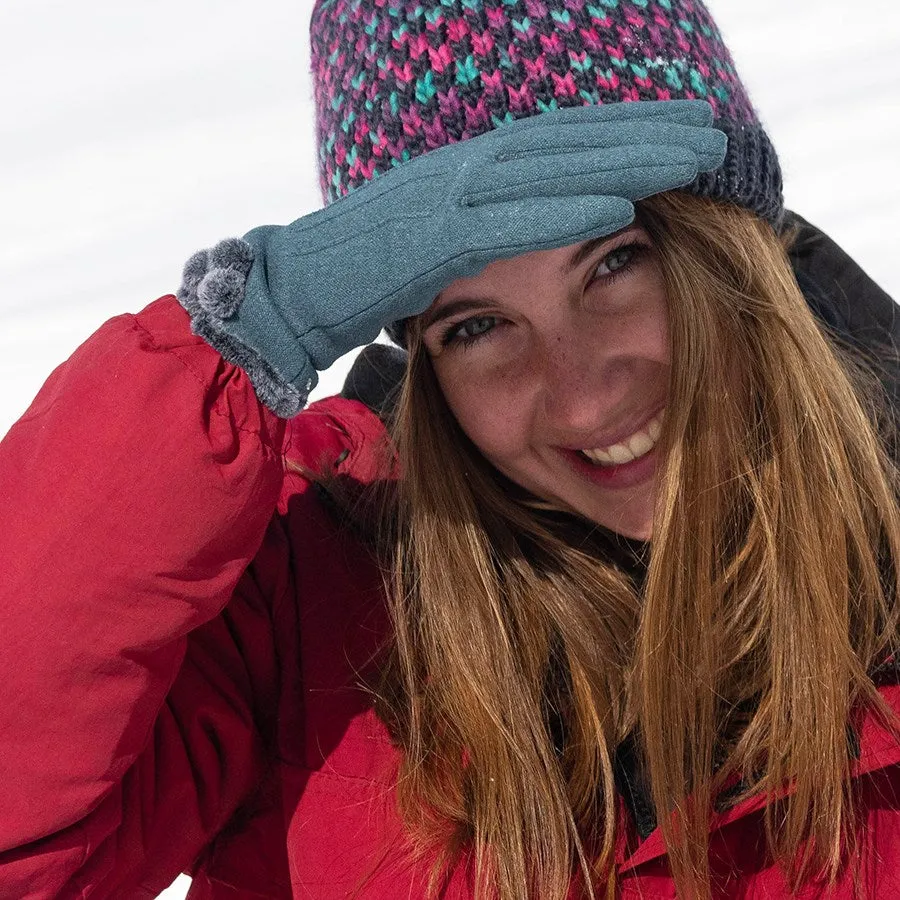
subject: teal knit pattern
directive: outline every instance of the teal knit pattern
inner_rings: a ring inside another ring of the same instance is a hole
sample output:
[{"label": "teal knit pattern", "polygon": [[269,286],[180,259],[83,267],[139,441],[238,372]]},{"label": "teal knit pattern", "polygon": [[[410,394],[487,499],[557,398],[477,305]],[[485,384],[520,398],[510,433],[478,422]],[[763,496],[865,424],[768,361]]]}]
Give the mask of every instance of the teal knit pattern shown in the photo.
[{"label": "teal knit pattern", "polygon": [[694,0],[318,0],[310,24],[320,187],[326,204],[409,159],[433,149],[477,135],[506,122],[566,106],[669,99],[702,99],[713,105],[715,125],[729,136],[729,155],[720,171],[703,174],[686,190],[744,205],[774,223],[783,211],[782,180],[777,156],[752,106],[717,26],[703,4]]}]

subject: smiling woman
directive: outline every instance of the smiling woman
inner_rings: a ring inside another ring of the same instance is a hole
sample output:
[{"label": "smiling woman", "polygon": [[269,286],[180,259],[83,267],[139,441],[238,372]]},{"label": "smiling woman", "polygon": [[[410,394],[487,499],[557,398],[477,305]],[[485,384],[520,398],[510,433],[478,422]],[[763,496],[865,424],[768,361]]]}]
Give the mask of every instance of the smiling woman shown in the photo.
[{"label": "smiling woman", "polygon": [[[148,898],[188,871],[191,900],[393,900],[398,897],[450,900],[745,900],[751,896],[891,900],[900,895],[900,439],[900,318],[893,303],[830,238],[784,207],[779,159],[707,9],[696,0],[316,0],[310,21],[322,208],[283,226],[263,225],[190,256],[178,292],[106,323],[55,371],[1,444],[0,757],[8,770],[0,812],[0,897]],[[341,394],[306,406],[319,372],[356,346],[367,345]],[[370,344],[385,326],[398,346]]]},{"label": "smiling woman", "polygon": [[[780,238],[748,211],[670,192],[639,203],[637,226],[594,244],[579,266],[565,270],[572,246],[492,263],[478,277],[456,280],[422,316],[406,324],[410,363],[394,426],[402,471],[393,598],[399,657],[380,693],[397,699],[387,716],[407,753],[400,782],[403,810],[426,842],[437,837],[418,805],[426,798],[438,822],[454,821],[462,832],[483,816],[507,834],[531,833],[547,860],[566,853],[565,808],[574,810],[573,828],[613,854],[597,824],[616,820],[615,796],[600,787],[616,765],[615,747],[636,744],[643,749],[655,809],[683,810],[716,802],[727,786],[729,809],[793,780],[791,803],[766,807],[765,820],[781,859],[798,859],[810,843],[829,850],[804,864],[841,865],[840,834],[850,813],[842,782],[848,748],[842,738],[854,697],[890,715],[870,678],[897,641],[896,569],[884,570],[885,557],[900,558],[897,477],[883,446],[895,440],[890,400],[873,370],[897,373],[893,347],[854,352],[846,336],[823,332],[794,278],[788,255],[797,235],[789,228]],[[703,871],[707,825],[685,813],[681,846],[664,818],[671,861],[679,875]],[[623,465],[575,458],[645,428],[665,411],[652,451]],[[565,705],[545,712],[555,724],[542,732],[534,705],[559,675],[564,672]],[[468,321],[489,321],[483,338],[457,338]],[[560,735],[565,749],[560,767],[547,769]]]},{"label": "smiling woman", "polygon": [[[661,267],[647,231],[632,225],[615,235],[567,247],[492,262],[476,277],[459,279],[445,289],[423,318],[422,335],[442,395],[455,421],[496,469],[533,493],[627,536],[648,539],[652,525],[656,455],[646,429],[658,427],[666,403],[670,374],[666,292]],[[644,449],[638,455],[626,445],[633,439]]]}]

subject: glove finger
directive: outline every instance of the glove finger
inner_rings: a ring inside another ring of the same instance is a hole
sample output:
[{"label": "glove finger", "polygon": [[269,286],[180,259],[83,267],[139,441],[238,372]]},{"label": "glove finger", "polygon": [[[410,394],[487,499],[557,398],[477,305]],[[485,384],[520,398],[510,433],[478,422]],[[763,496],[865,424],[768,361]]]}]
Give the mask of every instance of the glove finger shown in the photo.
[{"label": "glove finger", "polygon": [[552,130],[568,124],[617,123],[655,120],[699,127],[709,126],[713,120],[713,110],[711,104],[703,100],[671,100],[667,101],[644,101],[565,107],[505,123],[480,137],[492,137],[499,141],[511,131]]},{"label": "glove finger", "polygon": [[530,160],[520,160],[507,164],[503,181],[481,180],[478,191],[466,190],[461,202],[463,206],[476,207],[518,200],[528,208],[534,197],[568,197],[582,195],[612,195],[630,200],[635,200],[688,184],[698,175],[698,157],[686,147],[630,146],[621,148],[614,154],[599,155],[594,151],[567,154],[563,157],[552,158],[539,168],[534,166]]},{"label": "glove finger", "polygon": [[534,197],[525,202],[521,200],[496,203],[472,209],[462,225],[468,232],[466,243],[470,249],[465,255],[484,266],[492,259],[509,257],[534,250],[564,246],[591,238],[612,234],[634,221],[634,208],[631,202],[619,196],[586,195],[566,197]]},{"label": "glove finger", "polygon": [[650,121],[633,124],[627,127],[605,127],[594,124],[573,124],[558,128],[549,133],[529,132],[521,135],[514,141],[508,138],[506,143],[495,152],[492,163],[488,163],[487,177],[491,179],[503,178],[509,161],[531,158],[542,167],[548,162],[561,155],[594,149],[598,151],[616,149],[630,145],[678,145],[688,148],[699,157],[701,171],[712,170],[723,163],[727,146],[727,137],[723,131],[709,127],[698,127]]},{"label": "glove finger", "polygon": [[[546,144],[565,142],[571,126],[582,126],[598,134],[606,134],[601,140],[615,140],[597,127],[601,123],[654,123],[661,129],[667,124],[696,129],[706,128],[711,123],[713,115],[711,104],[701,100],[675,100],[671,101],[646,101],[562,108],[506,123],[492,130],[466,140],[434,149],[383,174],[326,207],[314,213],[314,220],[307,215],[309,229],[315,227],[317,231],[333,220],[341,220],[349,212],[363,213],[362,208],[372,205],[395,205],[397,191],[413,195],[421,193],[422,183],[428,191],[434,181],[457,174],[463,165],[481,160],[494,160],[496,153],[516,152],[521,145],[537,149]],[[522,144],[525,136],[530,138],[530,144]],[[624,142],[620,133],[619,142]]]}]

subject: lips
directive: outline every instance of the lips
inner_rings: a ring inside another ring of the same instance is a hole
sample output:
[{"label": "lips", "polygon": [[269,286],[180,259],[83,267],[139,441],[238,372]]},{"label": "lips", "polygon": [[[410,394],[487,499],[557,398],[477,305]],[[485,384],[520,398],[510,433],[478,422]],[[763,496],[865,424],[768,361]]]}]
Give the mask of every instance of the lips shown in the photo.
[{"label": "lips", "polygon": [[[596,459],[597,449],[582,444],[576,447],[559,447],[559,451],[572,470],[582,478],[607,489],[633,488],[652,479],[655,474],[658,455],[656,446],[633,459],[619,463],[605,464]],[[653,410],[614,432],[606,435],[596,444],[602,454],[651,426],[656,426],[664,414],[665,404],[661,404]],[[585,454],[585,449],[591,450],[591,459]]]},{"label": "lips", "polygon": [[658,447],[655,447],[643,456],[621,465],[601,466],[590,461],[579,451],[560,448],[560,454],[566,461],[572,471],[585,480],[606,489],[615,489],[632,488],[649,481],[654,477],[658,458]]},{"label": "lips", "polygon": [[644,414],[620,427],[616,431],[589,438],[578,444],[563,445],[559,448],[569,451],[595,450],[599,449],[604,450],[622,442],[638,432],[644,430],[649,423],[665,408],[665,403],[661,403],[650,412]]},{"label": "lips", "polygon": [[580,452],[596,464],[604,466],[619,465],[627,463],[646,454],[655,446],[661,434],[664,411],[660,411],[643,429],[637,431],[625,440],[602,449],[585,449]]}]

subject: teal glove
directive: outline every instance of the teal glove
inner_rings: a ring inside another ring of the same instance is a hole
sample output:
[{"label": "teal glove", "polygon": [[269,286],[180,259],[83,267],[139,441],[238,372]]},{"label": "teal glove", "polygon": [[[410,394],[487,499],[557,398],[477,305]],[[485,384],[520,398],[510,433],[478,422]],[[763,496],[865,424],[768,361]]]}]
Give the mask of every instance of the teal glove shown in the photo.
[{"label": "teal glove", "polygon": [[301,409],[320,372],[345,353],[374,339],[385,324],[424,312],[443,288],[458,278],[475,275],[493,260],[566,245],[616,232],[634,220],[633,201],[690,183],[698,174],[721,166],[727,145],[724,133],[711,127],[712,109],[705,101],[660,101],[566,108],[515,121],[463,142],[444,146],[401,165],[329,205],[286,226],[264,226],[196,254],[187,262],[178,298],[192,317],[192,329],[248,374],[260,400],[281,417],[291,417]]}]

